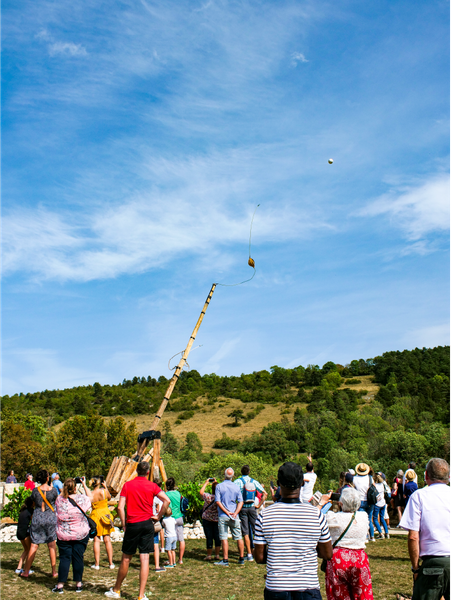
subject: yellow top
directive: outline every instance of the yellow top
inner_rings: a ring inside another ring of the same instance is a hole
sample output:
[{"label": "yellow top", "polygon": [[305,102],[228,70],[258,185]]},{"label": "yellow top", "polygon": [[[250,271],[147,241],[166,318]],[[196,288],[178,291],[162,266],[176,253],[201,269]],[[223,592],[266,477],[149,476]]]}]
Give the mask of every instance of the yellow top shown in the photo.
[{"label": "yellow top", "polygon": [[106,535],[110,535],[114,528],[112,524],[108,524],[102,521],[102,517],[109,515],[111,515],[110,511],[108,507],[108,499],[103,499],[97,502],[93,502],[92,505],[93,509],[90,516],[97,524],[97,535],[98,537]]}]

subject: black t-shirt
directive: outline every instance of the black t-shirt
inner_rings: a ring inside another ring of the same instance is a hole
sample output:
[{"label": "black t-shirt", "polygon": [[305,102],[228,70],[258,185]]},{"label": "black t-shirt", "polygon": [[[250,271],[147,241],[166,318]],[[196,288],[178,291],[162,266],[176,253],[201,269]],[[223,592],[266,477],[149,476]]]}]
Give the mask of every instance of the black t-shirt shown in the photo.
[{"label": "black t-shirt", "polygon": [[29,536],[28,528],[32,517],[32,512],[26,509],[19,513],[17,529],[17,536],[18,540],[23,540]]}]

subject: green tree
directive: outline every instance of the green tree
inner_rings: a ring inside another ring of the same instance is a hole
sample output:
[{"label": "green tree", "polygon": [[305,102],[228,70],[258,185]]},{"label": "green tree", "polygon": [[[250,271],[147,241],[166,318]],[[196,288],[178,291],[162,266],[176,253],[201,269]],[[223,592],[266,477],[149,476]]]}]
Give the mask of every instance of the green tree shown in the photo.
[{"label": "green tree", "polygon": [[235,419],[234,426],[239,426],[240,424],[239,422],[244,419],[244,411],[241,409],[235,409],[228,414],[228,417],[233,418]]},{"label": "green tree", "polygon": [[130,457],[137,450],[137,444],[138,432],[136,426],[136,422],[134,421],[128,425],[124,418],[119,416],[110,421],[106,428],[106,442],[105,459],[107,468],[115,456],[125,456]]},{"label": "green tree", "polygon": [[44,456],[44,449],[41,443],[33,440],[33,433],[20,424],[9,421],[2,423],[1,462],[1,473],[2,481],[5,481],[8,470],[13,469],[19,481],[25,481],[25,474],[30,471],[34,473],[39,469]]}]

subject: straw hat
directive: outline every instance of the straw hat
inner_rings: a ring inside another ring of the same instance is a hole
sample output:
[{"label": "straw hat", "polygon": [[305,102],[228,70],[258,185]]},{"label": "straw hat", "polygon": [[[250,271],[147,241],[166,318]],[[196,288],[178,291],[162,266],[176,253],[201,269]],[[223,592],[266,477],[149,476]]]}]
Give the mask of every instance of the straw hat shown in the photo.
[{"label": "straw hat", "polygon": [[364,476],[369,474],[370,468],[366,463],[360,463],[355,467],[356,475],[360,476]]},{"label": "straw hat", "polygon": [[405,474],[405,478],[409,481],[413,481],[415,478],[415,473],[413,470],[409,469],[410,470],[407,470]]}]

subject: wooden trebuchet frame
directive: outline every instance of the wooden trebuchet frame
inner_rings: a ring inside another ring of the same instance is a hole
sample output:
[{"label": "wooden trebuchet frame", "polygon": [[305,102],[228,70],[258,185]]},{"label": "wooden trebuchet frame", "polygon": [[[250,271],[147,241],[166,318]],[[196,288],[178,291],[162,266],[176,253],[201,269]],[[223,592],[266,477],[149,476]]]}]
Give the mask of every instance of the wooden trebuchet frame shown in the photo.
[{"label": "wooden trebuchet frame", "polygon": [[[155,438],[153,447],[147,455],[145,455],[146,449],[149,443],[150,439],[143,439],[138,445],[136,453],[130,458],[122,456],[114,458],[106,479],[106,483],[112,495],[115,495],[119,493],[124,483],[136,477],[136,469],[137,465],[141,460],[152,461],[150,472],[150,479],[153,481],[156,476],[160,476],[166,482],[166,475],[163,463],[160,456],[160,440]],[[166,408],[172,393],[181,373],[193,344],[217,284],[215,282],[212,286],[188,343],[171,379],[163,400],[155,416],[151,426],[151,430],[157,430],[160,424],[161,418]]]},{"label": "wooden trebuchet frame", "polygon": [[[186,362],[199,329],[216,287],[215,282],[212,286],[191,336],[188,343],[171,379],[163,400],[155,416],[150,429],[155,430],[159,427],[162,416],[166,408],[175,386],[179,378],[181,372]],[[138,446],[136,454],[134,455],[135,461],[136,458],[141,459],[150,440],[143,440]]]}]

